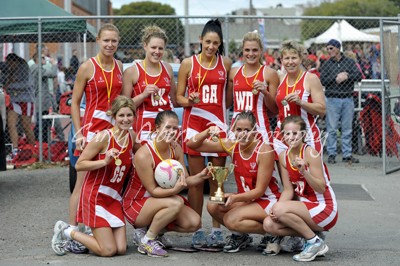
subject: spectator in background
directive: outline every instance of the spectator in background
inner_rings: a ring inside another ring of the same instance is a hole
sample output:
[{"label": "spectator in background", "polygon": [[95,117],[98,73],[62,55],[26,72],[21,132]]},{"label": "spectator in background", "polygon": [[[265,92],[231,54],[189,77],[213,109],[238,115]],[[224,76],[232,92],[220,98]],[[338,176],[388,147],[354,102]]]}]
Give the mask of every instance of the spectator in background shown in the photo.
[{"label": "spectator in background", "polygon": [[328,134],[327,141],[328,163],[332,164],[336,163],[337,147],[337,132],[339,125],[339,121],[341,121],[341,125],[342,153],[343,153],[342,162],[359,163],[359,160],[352,156],[352,124],[354,113],[354,103],[353,99],[354,83],[360,81],[362,77],[361,73],[358,69],[354,60],[345,56],[340,50],[341,46],[340,42],[332,38],[327,44],[327,50],[331,58],[323,64],[321,70],[321,82],[325,87],[326,103],[327,107],[326,116],[326,122]]},{"label": "spectator in background", "polygon": [[10,97],[10,104],[8,107],[7,120],[9,133],[13,147],[13,152],[12,156],[16,157],[18,150],[18,131],[17,129],[18,117],[21,116],[22,127],[23,127],[28,143],[34,145],[35,143],[35,137],[31,128],[31,120],[35,108],[34,104],[35,100],[34,87],[32,81],[32,79],[27,62],[24,59],[13,53],[11,53],[6,57],[7,69],[7,78],[4,87]]},{"label": "spectator in background", "polygon": [[[49,90],[49,80],[57,76],[57,63],[55,59],[51,59],[51,69],[43,67],[46,63],[46,58],[44,54],[42,54],[42,64],[39,63],[38,59],[38,55],[37,53],[33,55],[34,63],[30,68],[31,73],[33,81],[33,85],[35,92],[36,101],[35,102],[35,109],[37,116],[36,116],[38,121],[39,116],[47,115],[50,113],[50,109],[54,109],[53,102],[53,96]],[[51,126],[51,121],[46,118],[43,122],[42,126],[43,132],[42,130],[43,141],[47,142],[48,138],[48,134]],[[39,68],[42,67],[42,73],[41,71],[42,79],[42,85],[40,89],[39,86]],[[39,129],[37,125],[35,128],[35,136],[38,140],[39,136]],[[41,115],[39,112],[39,105],[41,101],[41,111]],[[41,97],[39,100],[39,90],[41,91]]]},{"label": "spectator in background", "polygon": [[74,76],[77,72],[79,68],[80,63],[78,57],[77,58],[78,53],[77,49],[73,49],[72,54],[72,56],[70,60],[70,67],[72,68]]}]

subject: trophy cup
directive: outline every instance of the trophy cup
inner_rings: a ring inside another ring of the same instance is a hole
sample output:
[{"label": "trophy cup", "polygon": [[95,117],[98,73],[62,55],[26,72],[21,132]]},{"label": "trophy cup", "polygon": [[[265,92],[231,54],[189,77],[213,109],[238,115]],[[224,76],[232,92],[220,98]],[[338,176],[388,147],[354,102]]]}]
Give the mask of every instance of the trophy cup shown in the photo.
[{"label": "trophy cup", "polygon": [[215,166],[213,166],[211,162],[208,162],[207,167],[212,175],[213,176],[213,180],[217,180],[218,187],[216,193],[215,191],[214,196],[210,196],[209,198],[210,202],[218,204],[225,204],[226,199],[223,192],[222,187],[223,184],[226,180],[229,174],[232,173],[234,166],[233,164],[230,164],[229,167]]}]

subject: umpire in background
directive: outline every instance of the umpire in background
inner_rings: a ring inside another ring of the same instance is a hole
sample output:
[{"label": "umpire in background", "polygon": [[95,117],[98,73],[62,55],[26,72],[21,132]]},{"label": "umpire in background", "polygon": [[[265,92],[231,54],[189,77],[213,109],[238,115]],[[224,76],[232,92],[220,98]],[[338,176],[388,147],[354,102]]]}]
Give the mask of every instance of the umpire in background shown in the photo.
[{"label": "umpire in background", "polygon": [[326,114],[326,126],[328,134],[327,143],[328,163],[332,164],[336,163],[337,147],[337,132],[340,120],[341,125],[342,161],[352,163],[359,163],[359,160],[352,156],[352,124],[354,113],[354,103],[353,99],[354,83],[361,80],[362,76],[354,60],[343,55],[340,50],[341,44],[338,40],[332,39],[327,44],[326,48],[330,57],[322,66],[321,71],[321,82],[324,87],[325,85],[326,105],[327,109]]}]

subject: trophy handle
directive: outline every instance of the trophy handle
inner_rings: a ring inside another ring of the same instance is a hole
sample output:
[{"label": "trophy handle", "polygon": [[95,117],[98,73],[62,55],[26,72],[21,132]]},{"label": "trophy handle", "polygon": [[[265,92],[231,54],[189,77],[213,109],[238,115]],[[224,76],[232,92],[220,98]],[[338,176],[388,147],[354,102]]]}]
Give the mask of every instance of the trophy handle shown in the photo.
[{"label": "trophy handle", "polygon": [[233,172],[234,168],[234,164],[230,163],[229,168],[229,174],[231,174]]}]

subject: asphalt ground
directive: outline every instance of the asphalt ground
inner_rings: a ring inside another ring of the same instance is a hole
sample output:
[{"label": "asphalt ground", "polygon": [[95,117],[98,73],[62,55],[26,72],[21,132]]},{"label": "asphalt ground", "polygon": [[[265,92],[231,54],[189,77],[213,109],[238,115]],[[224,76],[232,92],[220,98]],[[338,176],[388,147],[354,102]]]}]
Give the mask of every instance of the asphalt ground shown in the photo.
[{"label": "asphalt ground", "polygon": [[[132,227],[127,225],[128,241],[127,255],[110,258],[101,258],[91,254],[80,255],[70,254],[61,257],[54,254],[50,246],[53,228],[56,221],[61,219],[66,221],[69,195],[68,168],[57,166],[52,168],[34,170],[22,169],[0,172],[0,265],[97,265],[215,265],[294,265],[299,263],[292,260],[292,254],[284,253],[271,257],[262,256],[255,248],[261,237],[253,234],[255,246],[234,254],[205,252],[189,253],[170,251],[168,258],[152,258],[138,253],[132,242]],[[334,165],[328,165],[332,183],[338,200],[339,218],[337,225],[327,234],[326,242],[330,249],[325,257],[317,258],[312,264],[317,265],[400,265],[400,196],[400,172],[383,175],[381,157],[359,156],[361,163],[351,165],[340,162]],[[169,232],[168,237],[179,246],[190,246],[191,234],[181,234]],[[203,212],[203,226],[208,233],[211,226],[210,216]],[[234,191],[233,178],[230,177],[225,185],[227,191]],[[224,229],[224,236],[229,233]]]}]

